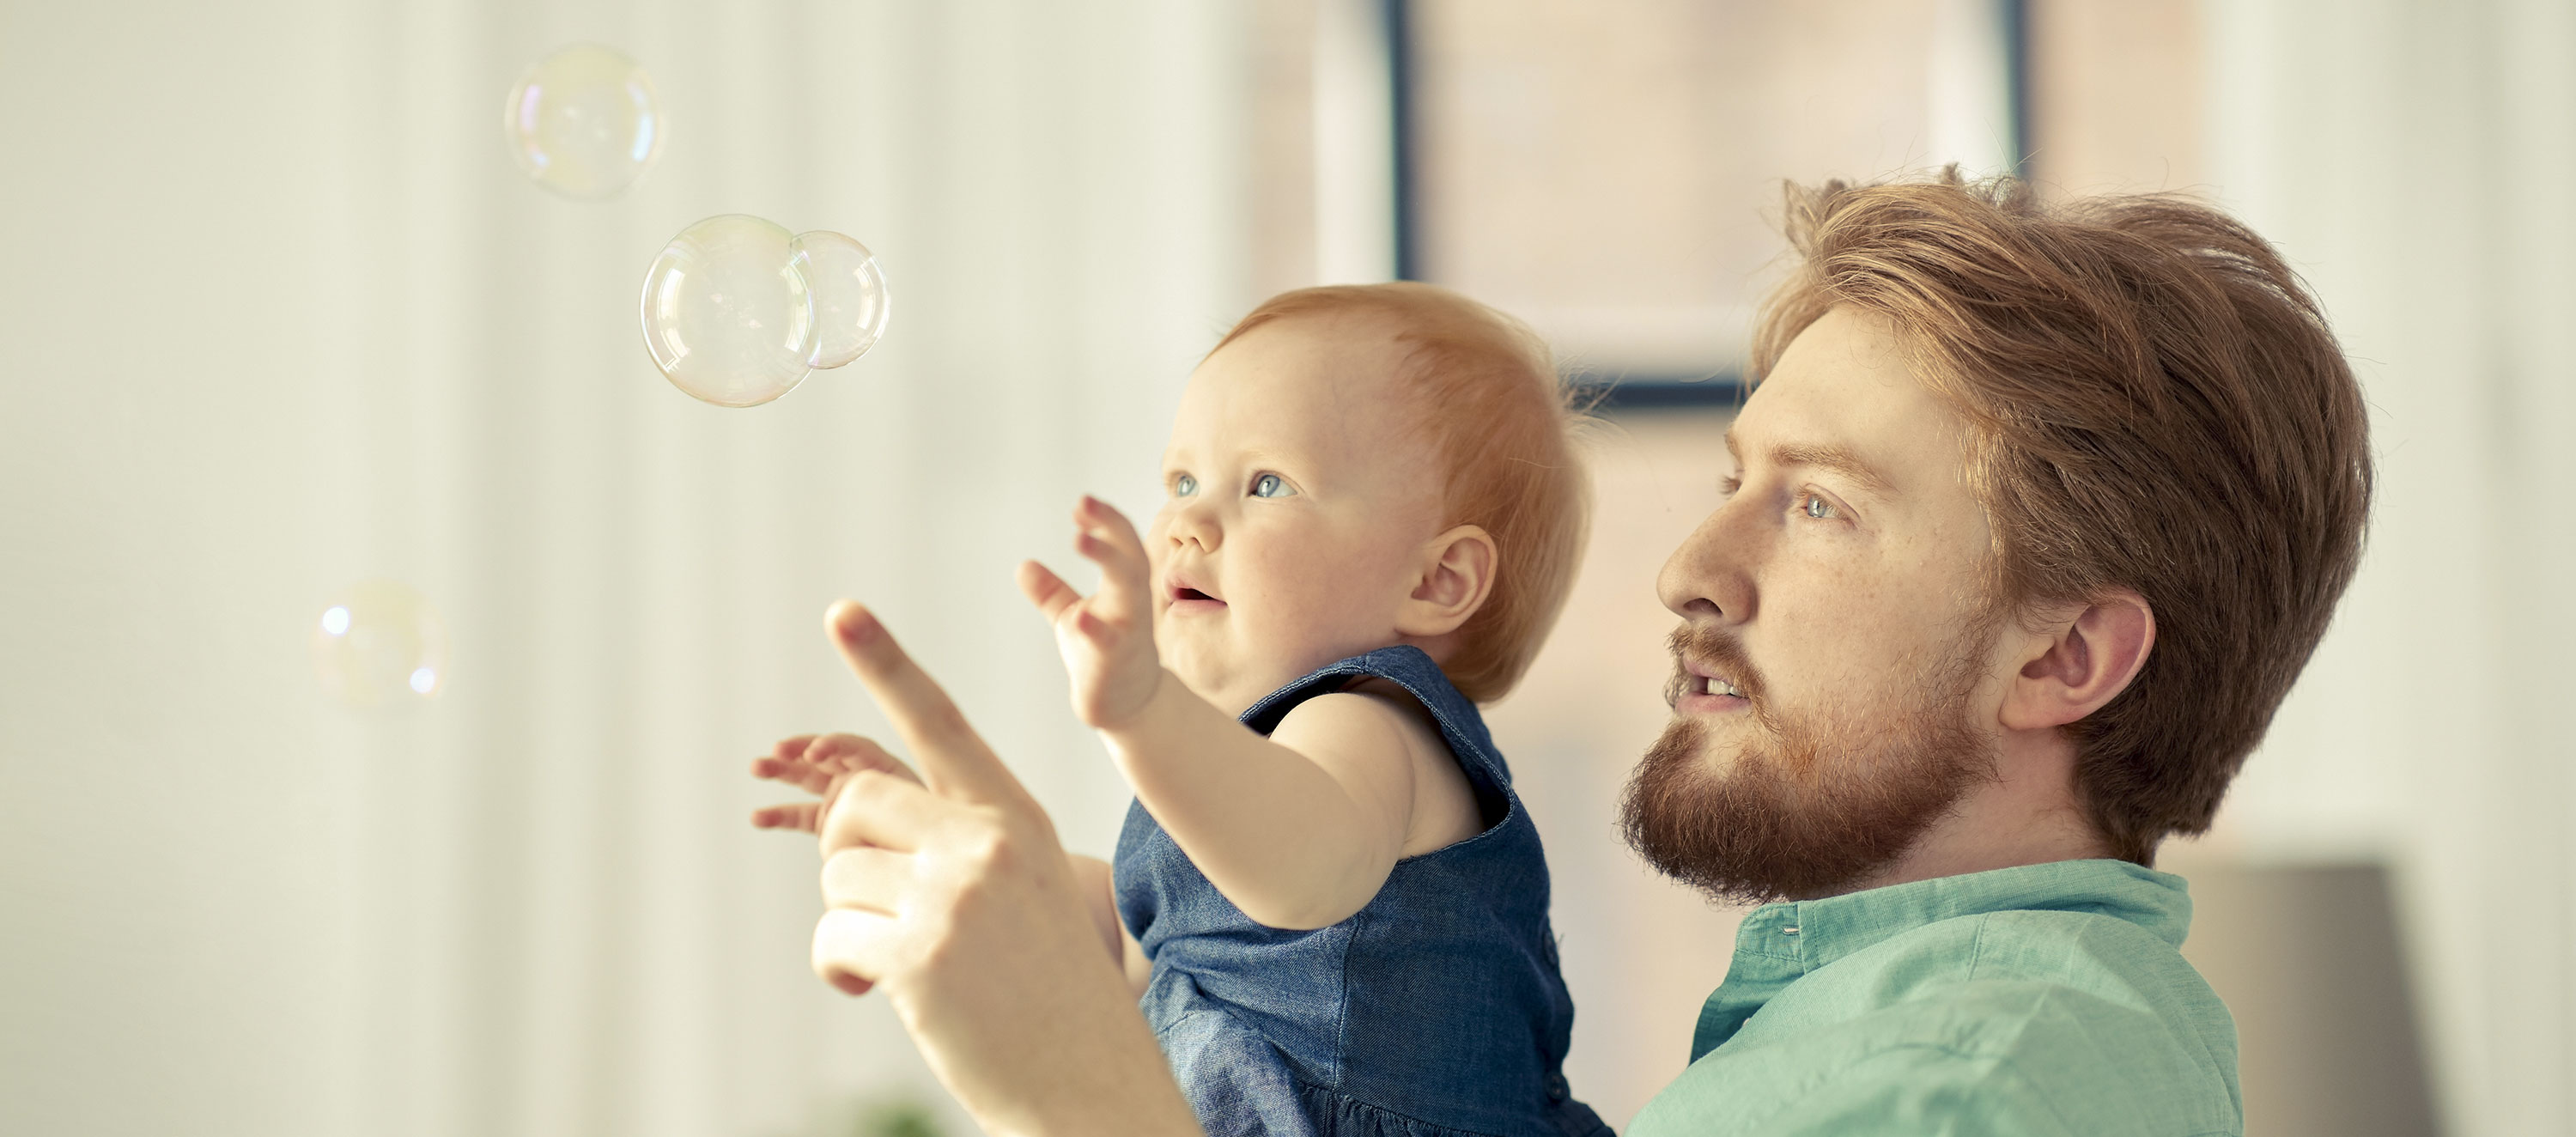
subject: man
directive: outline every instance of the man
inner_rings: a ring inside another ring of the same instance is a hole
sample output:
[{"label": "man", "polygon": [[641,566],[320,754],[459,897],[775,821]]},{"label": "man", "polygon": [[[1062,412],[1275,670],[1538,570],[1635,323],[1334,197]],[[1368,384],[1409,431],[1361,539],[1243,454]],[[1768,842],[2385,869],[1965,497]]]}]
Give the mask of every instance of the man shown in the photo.
[{"label": "man", "polygon": [[[2356,564],[2371,484],[2361,396],[2315,305],[2265,242],[2217,213],[2166,198],[2100,199],[2052,212],[2013,182],[1944,180],[1791,194],[1789,232],[1803,261],[1761,317],[1751,394],[1724,441],[1739,462],[1726,499],[1666,564],[1658,589],[1678,617],[1672,723],[1636,771],[1622,813],[1631,843],[1660,870],[1724,898],[1771,902],[1746,917],[1727,979],[1701,1010],[1691,1066],[1638,1116],[1629,1133],[2241,1133],[2233,1023],[2178,952],[2190,912],[2182,881],[2147,868],[2165,835],[2200,832],[2313,648]],[[844,604],[830,618],[836,639],[920,760],[925,787],[880,754],[842,789],[825,823],[827,913],[815,934],[816,968],[850,991],[881,982],[940,1077],[994,1133],[1179,1134],[1195,1128],[1077,898],[1048,820],[866,612]]]}]

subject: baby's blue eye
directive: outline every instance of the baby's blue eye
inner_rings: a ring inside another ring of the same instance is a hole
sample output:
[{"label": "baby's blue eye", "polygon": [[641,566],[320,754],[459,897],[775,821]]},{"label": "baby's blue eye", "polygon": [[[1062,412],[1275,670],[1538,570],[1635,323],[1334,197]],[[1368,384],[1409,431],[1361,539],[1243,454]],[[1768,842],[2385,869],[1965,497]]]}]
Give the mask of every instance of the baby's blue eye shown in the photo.
[{"label": "baby's blue eye", "polygon": [[1279,475],[1266,473],[1256,476],[1251,487],[1251,495],[1257,497],[1278,497],[1291,496],[1293,492]]},{"label": "baby's blue eye", "polygon": [[1809,494],[1803,511],[1808,517],[1816,519],[1829,519],[1835,516],[1832,506],[1819,496]]},{"label": "baby's blue eye", "polygon": [[1198,483],[1194,476],[1184,473],[1176,476],[1172,481],[1171,488],[1173,495],[1177,497],[1184,497],[1193,495],[1197,491]]}]

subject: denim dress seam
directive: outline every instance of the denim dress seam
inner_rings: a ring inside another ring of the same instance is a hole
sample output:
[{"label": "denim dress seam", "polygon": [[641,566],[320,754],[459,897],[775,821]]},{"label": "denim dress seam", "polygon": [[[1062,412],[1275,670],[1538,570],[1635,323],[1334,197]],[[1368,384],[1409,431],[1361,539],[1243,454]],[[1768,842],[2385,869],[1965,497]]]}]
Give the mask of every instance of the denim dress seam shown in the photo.
[{"label": "denim dress seam", "polygon": [[1351,985],[1350,972],[1354,951],[1368,914],[1367,906],[1350,919],[1350,927],[1340,943],[1340,972],[1335,991],[1335,1032],[1336,1044],[1332,1068],[1332,1091],[1338,1093],[1345,1080],[1351,1047],[1349,1010]]}]

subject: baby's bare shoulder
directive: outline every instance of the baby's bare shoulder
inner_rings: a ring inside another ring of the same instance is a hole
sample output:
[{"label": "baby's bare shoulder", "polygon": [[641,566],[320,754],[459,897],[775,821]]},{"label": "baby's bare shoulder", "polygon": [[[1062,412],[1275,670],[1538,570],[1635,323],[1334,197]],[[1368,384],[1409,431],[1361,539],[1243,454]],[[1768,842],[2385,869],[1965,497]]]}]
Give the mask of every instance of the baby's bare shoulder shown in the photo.
[{"label": "baby's bare shoulder", "polygon": [[1347,744],[1408,753],[1436,753],[1445,759],[1448,751],[1429,712],[1403,687],[1386,679],[1368,678],[1338,692],[1312,697],[1289,711],[1272,734],[1273,739],[1293,746],[1292,738],[1329,738]]},{"label": "baby's bare shoulder", "polygon": [[1406,803],[1401,857],[1426,853],[1474,835],[1481,827],[1479,812],[1464,774],[1428,710],[1398,684],[1373,679],[1347,690],[1308,700],[1282,721],[1281,730],[1286,732],[1297,715],[1312,709],[1316,712],[1292,739],[1274,732],[1274,739],[1308,752],[1306,741],[1331,734],[1336,756],[1318,760],[1341,771],[1347,781],[1374,783]]}]

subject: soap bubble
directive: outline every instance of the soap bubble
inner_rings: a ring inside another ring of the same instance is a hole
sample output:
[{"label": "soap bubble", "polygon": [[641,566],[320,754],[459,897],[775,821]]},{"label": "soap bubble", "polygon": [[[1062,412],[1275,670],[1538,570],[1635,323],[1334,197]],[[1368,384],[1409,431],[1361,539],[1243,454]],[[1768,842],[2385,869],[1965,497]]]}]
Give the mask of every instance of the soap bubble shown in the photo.
[{"label": "soap bubble", "polygon": [[817,324],[816,348],[808,361],[815,369],[839,368],[853,361],[870,349],[883,333],[888,313],[888,297],[883,271],[871,252],[859,241],[832,231],[812,231],[795,237],[795,262],[812,292]]},{"label": "soap bubble", "polygon": [[567,197],[595,200],[613,196],[638,179],[656,160],[666,132],[650,78],[633,60],[610,48],[588,43],[563,47],[531,68],[509,94],[504,110],[505,135],[520,166],[535,182]]},{"label": "soap bubble", "polygon": [[642,292],[642,324],[646,344],[657,365],[676,387],[696,398],[722,406],[747,407],[775,400],[802,381],[816,352],[816,306],[796,259],[796,239],[785,227],[748,215],[719,215],[691,225],[671,241],[648,269]]},{"label": "soap bubble", "polygon": [[310,641],[316,672],[326,692],[353,707],[368,709],[409,704],[434,695],[443,687],[447,669],[445,628],[438,614],[416,590],[393,580],[366,580],[353,586],[321,610]]}]

